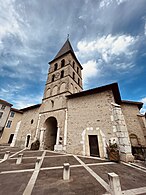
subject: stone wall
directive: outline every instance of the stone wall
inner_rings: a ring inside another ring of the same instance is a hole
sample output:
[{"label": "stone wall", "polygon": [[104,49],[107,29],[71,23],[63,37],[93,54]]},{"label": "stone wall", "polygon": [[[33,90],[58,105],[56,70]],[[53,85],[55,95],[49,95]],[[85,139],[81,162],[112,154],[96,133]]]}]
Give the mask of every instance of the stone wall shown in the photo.
[{"label": "stone wall", "polygon": [[97,135],[98,137],[99,148],[100,156],[102,157],[106,157],[106,145],[109,144],[109,139],[113,139],[116,138],[115,134],[113,131],[113,125],[111,120],[112,112],[112,107],[111,102],[114,102],[113,92],[109,90],[109,91],[102,92],[97,94],[93,94],[76,98],[70,99],[68,101],[68,113],[67,132],[68,130],[67,139],[67,152],[70,153],[85,155],[90,155],[89,148],[89,144],[88,135]]},{"label": "stone wall", "polygon": [[28,135],[32,136],[31,137],[29,144],[30,147],[31,142],[35,141],[34,140],[37,127],[38,120],[39,114],[39,108],[32,108],[34,109],[30,109],[26,111],[24,111],[22,118],[22,120],[18,134],[16,144],[16,146],[25,147],[26,141],[27,134]]},{"label": "stone wall", "polygon": [[144,123],[142,126],[142,120],[139,115],[140,113],[137,105],[133,104],[126,104],[124,103],[120,106],[122,107],[122,111],[124,115],[127,126],[128,131],[129,135],[133,134],[137,136],[139,144],[143,146],[146,146],[146,142],[144,136],[144,131],[143,133],[144,127],[143,129],[144,125]]},{"label": "stone wall", "polygon": [[66,97],[64,97],[68,94],[66,93],[58,95],[57,95],[43,100],[43,102],[41,106],[40,111],[42,113],[50,111],[58,110],[59,109],[66,108]]}]

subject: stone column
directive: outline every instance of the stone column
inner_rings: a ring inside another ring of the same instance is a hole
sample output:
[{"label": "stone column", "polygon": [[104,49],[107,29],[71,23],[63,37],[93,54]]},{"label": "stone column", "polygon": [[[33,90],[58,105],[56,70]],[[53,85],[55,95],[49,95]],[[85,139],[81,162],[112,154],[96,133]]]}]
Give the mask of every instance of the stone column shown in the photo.
[{"label": "stone column", "polygon": [[54,150],[57,151],[62,151],[62,144],[59,144],[60,132],[60,128],[58,126],[57,130],[56,143],[55,147],[54,145]]},{"label": "stone column", "polygon": [[44,144],[44,133],[46,129],[45,128],[41,128],[40,131],[40,150],[43,150]]},{"label": "stone column", "polygon": [[19,130],[21,122],[22,121],[19,121],[16,126],[16,128],[12,142],[10,145],[12,147],[14,147],[16,142],[17,137]]},{"label": "stone column", "polygon": [[56,143],[56,145],[59,145],[59,141],[60,133],[60,128],[58,126],[57,130]]},{"label": "stone column", "polygon": [[66,151],[67,139],[67,109],[65,109],[65,118],[64,131],[64,143],[63,150]]},{"label": "stone column", "polygon": [[38,137],[39,139],[39,126],[40,122],[41,114],[39,114],[39,118],[38,119],[36,132],[35,136],[35,140],[37,140]]}]

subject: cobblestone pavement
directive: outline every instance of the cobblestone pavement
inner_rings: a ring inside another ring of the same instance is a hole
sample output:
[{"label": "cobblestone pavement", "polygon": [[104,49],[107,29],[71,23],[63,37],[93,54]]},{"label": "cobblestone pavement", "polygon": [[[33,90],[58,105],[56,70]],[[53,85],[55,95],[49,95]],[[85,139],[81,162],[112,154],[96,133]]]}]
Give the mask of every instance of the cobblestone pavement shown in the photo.
[{"label": "cobblestone pavement", "polygon": [[[20,150],[19,148],[11,148],[8,146],[0,146],[0,195],[30,195],[28,194],[37,195],[79,195],[96,195],[109,194],[109,188],[108,173],[113,172],[119,175],[122,190],[122,194],[126,194],[131,195],[137,194],[146,195],[146,168],[136,165],[132,164],[120,163],[115,163],[93,157],[85,157],[68,154],[62,154],[50,151],[31,151],[27,149]],[[70,180],[68,181],[63,180],[63,163],[69,163],[70,165],[71,173]],[[15,164],[19,153],[23,153],[23,158],[21,164]],[[8,159],[4,160],[4,155],[6,151],[10,151],[10,155]],[[38,157],[40,161],[39,166],[36,170],[35,164]]]}]

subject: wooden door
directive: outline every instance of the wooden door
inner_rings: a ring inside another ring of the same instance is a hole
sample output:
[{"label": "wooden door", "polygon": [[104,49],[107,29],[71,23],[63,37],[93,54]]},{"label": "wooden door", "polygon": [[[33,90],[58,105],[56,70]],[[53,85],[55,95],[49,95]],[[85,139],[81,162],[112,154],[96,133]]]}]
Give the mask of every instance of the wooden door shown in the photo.
[{"label": "wooden door", "polygon": [[89,140],[90,152],[90,156],[99,156],[99,152],[98,141],[97,135],[89,135]]}]

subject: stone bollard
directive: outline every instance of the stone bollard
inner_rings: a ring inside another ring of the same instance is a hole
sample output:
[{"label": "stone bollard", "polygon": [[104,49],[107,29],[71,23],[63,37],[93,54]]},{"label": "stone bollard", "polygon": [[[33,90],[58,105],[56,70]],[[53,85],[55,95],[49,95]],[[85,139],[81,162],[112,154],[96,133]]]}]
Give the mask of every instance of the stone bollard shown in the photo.
[{"label": "stone bollard", "polygon": [[22,163],[22,159],[23,155],[21,152],[19,155],[18,153],[18,157],[16,161],[16,164],[21,164]]},{"label": "stone bollard", "polygon": [[10,152],[11,151],[6,151],[6,152],[3,159],[6,160],[9,158]]},{"label": "stone bollard", "polygon": [[37,157],[37,159],[35,165],[35,169],[38,170],[40,166],[41,157]]},{"label": "stone bollard", "polygon": [[122,195],[121,187],[119,177],[117,174],[113,173],[108,173],[109,182],[110,190],[111,195]]},{"label": "stone bollard", "polygon": [[68,163],[64,163],[63,168],[63,180],[69,180],[70,178],[70,164]]}]

